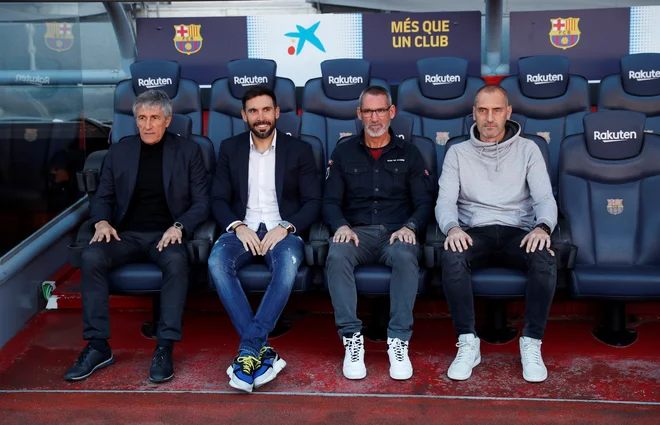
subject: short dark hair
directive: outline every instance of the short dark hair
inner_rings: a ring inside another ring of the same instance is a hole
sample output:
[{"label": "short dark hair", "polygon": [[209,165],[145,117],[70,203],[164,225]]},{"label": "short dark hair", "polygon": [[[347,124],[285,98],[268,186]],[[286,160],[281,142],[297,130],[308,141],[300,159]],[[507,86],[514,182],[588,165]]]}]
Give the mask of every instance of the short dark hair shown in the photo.
[{"label": "short dark hair", "polygon": [[477,92],[474,99],[474,106],[476,106],[476,102],[478,97],[482,92],[490,94],[490,93],[499,92],[504,96],[506,105],[509,106],[508,94],[504,88],[498,85],[489,84],[489,85],[482,86]]},{"label": "short dark hair", "polygon": [[274,107],[277,107],[277,103],[276,96],[273,90],[267,87],[261,86],[254,86],[247,90],[244,94],[242,98],[242,104],[243,110],[245,110],[247,101],[257,97],[265,95],[270,97],[272,99]]},{"label": "short dark hair", "polygon": [[368,94],[374,96],[386,96],[388,105],[391,106],[392,104],[392,100],[391,95],[387,89],[381,86],[374,85],[368,87],[361,92],[359,99],[359,107],[362,108],[362,101],[364,96]]}]

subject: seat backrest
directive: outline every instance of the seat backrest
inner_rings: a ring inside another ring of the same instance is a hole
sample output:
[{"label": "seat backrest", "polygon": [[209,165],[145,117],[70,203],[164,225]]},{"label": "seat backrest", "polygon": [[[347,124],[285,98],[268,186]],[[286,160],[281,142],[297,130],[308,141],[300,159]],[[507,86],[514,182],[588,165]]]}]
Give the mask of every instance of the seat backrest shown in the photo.
[{"label": "seat backrest", "polygon": [[567,137],[562,141],[559,162],[559,207],[570,224],[571,242],[578,246],[576,265],[660,265],[660,213],[660,196],[660,136],[644,133],[645,117],[642,113],[629,111],[600,111],[584,116],[585,133]]},{"label": "seat backrest", "polygon": [[513,112],[512,119],[520,123],[524,134],[536,134],[546,139],[549,146],[551,176],[557,176],[557,163],[561,140],[568,135],[582,133],[582,119],[590,110],[589,90],[588,81],[583,77],[569,74],[569,59],[559,56],[534,56],[518,59],[519,74],[504,78],[500,84],[507,92]]},{"label": "seat backrest", "polygon": [[644,53],[624,56],[620,61],[620,73],[607,76],[600,81],[598,110],[628,110],[640,112],[646,115],[645,132],[660,133],[660,53]]},{"label": "seat backrest", "polygon": [[216,147],[216,152],[221,141],[249,130],[241,115],[242,105],[242,98],[246,91],[256,85],[267,87],[275,92],[280,112],[276,125],[279,130],[294,137],[299,137],[300,131],[300,117],[297,113],[296,96],[296,87],[292,80],[281,77],[276,77],[276,62],[272,60],[260,59],[242,59],[231,61],[227,64],[228,76],[214,81],[211,88],[207,135],[212,141]]},{"label": "seat backrest", "polygon": [[[540,150],[543,157],[545,161],[547,169],[549,173],[550,167],[550,155],[548,145],[544,138],[540,136],[532,134],[521,134],[520,136],[533,141],[537,145]],[[444,154],[448,151],[448,149],[457,144],[467,141],[470,137],[469,135],[460,135],[462,136],[457,136],[450,139],[445,146],[444,153],[441,160],[439,160],[438,165],[439,173],[443,172],[442,171],[442,166],[444,158]],[[556,194],[555,186],[553,184],[553,192]],[[552,183],[552,175],[550,175],[551,181]]]},{"label": "seat backrest", "polygon": [[176,61],[154,60],[152,61],[137,61],[130,66],[132,79],[122,81],[116,85],[114,97],[114,110],[112,130],[112,142],[114,143],[126,136],[134,134],[135,122],[132,109],[134,101],[138,95],[150,89],[160,89],[166,92],[172,101],[172,113],[189,116],[192,121],[192,134],[202,134],[202,111],[200,89],[196,82],[186,79],[180,78],[180,66]]},{"label": "seat backrest", "polygon": [[417,62],[418,77],[405,79],[399,86],[397,100],[397,110],[400,115],[407,115],[414,118],[414,134],[424,136],[443,146],[450,138],[464,134],[469,127],[465,122],[466,116],[471,115],[476,93],[486,82],[481,78],[467,75],[468,61],[462,58],[450,57],[423,58]]},{"label": "seat backrest", "polygon": [[314,136],[321,141],[328,158],[340,138],[358,133],[356,118],[359,104],[359,97],[362,91],[369,86],[376,85],[384,87],[389,91],[389,83],[382,79],[371,77],[370,71],[371,67],[370,62],[362,59],[334,59],[321,62],[321,71],[322,77],[309,80],[304,87],[302,106],[302,122],[301,133]]}]

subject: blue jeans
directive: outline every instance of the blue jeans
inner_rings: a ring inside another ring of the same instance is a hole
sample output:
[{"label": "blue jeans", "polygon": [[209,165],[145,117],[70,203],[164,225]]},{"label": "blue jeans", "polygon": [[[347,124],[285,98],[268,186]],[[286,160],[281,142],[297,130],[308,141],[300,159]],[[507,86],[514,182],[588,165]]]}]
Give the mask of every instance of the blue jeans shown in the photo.
[{"label": "blue jeans", "polygon": [[[304,243],[300,237],[290,234],[278,243],[264,257],[271,274],[271,280],[255,316],[236,273],[241,269],[255,258],[250,250],[245,250],[242,243],[234,233],[225,233],[216,242],[208,260],[210,277],[229,316],[241,340],[238,351],[246,351],[257,357],[261,348],[267,344],[268,334],[273,330],[281,313],[286,305],[294,283],[298,269],[303,259]],[[257,232],[261,240],[267,232],[265,225],[261,224]]]}]

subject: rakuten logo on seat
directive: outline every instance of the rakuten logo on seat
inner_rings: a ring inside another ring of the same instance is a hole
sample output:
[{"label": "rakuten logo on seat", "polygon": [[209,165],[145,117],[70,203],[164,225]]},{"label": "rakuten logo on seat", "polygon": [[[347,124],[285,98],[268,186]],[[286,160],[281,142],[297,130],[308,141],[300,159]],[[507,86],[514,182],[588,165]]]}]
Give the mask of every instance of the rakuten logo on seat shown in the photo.
[{"label": "rakuten logo on seat", "polygon": [[443,85],[448,84],[457,83],[461,82],[461,77],[458,75],[446,75],[442,76],[435,74],[437,75],[425,75],[424,83],[430,83],[433,85]]},{"label": "rakuten logo on seat", "polygon": [[138,79],[138,87],[145,87],[150,89],[155,88],[164,87],[164,86],[173,84],[172,78],[162,78],[158,77],[160,78],[154,79],[155,78]]},{"label": "rakuten logo on seat", "polygon": [[348,86],[358,84],[363,84],[363,77],[356,77],[352,76],[344,77],[340,75],[335,77],[331,76],[328,77],[328,82],[339,87],[344,86]]},{"label": "rakuten logo on seat", "polygon": [[616,132],[608,130],[602,132],[598,131],[594,131],[594,140],[598,140],[604,143],[620,142],[638,138],[637,137],[637,133],[634,131],[625,131],[621,130]]},{"label": "rakuten logo on seat", "polygon": [[235,76],[234,79],[234,84],[244,86],[251,86],[263,84],[268,84],[268,78],[264,76],[251,76],[253,77],[245,76],[241,77]]},{"label": "rakuten logo on seat", "polygon": [[547,75],[537,74],[535,75],[527,74],[526,81],[528,83],[532,83],[536,85],[544,84],[548,84],[563,81],[563,74],[545,74]]},{"label": "rakuten logo on seat", "polygon": [[638,81],[638,82],[654,80],[660,78],[660,71],[656,70],[645,71],[642,70],[638,71],[629,71],[629,79]]}]

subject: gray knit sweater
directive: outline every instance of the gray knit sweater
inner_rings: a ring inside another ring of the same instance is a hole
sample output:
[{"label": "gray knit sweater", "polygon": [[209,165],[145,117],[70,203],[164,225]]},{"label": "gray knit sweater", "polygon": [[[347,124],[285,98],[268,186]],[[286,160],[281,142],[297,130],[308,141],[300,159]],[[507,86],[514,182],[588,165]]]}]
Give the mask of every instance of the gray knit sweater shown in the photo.
[{"label": "gray knit sweater", "polygon": [[461,225],[462,229],[491,225],[502,225],[522,228],[529,231],[538,223],[544,223],[554,231],[557,221],[557,207],[552,191],[550,180],[543,156],[534,142],[520,136],[520,125],[513,121],[507,121],[507,127],[515,133],[510,139],[497,143],[483,143],[475,137],[476,124],[470,130],[471,139],[453,146],[447,151],[439,183],[439,194],[435,210],[436,218],[441,230],[445,234],[453,227]]}]

